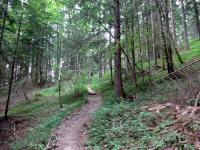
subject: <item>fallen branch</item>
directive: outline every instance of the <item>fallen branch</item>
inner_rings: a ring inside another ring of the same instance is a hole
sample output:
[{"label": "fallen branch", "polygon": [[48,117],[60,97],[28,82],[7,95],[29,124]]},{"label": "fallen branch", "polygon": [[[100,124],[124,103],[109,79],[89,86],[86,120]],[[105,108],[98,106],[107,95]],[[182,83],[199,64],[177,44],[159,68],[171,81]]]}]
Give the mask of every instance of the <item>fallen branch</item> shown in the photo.
[{"label": "fallen branch", "polygon": [[159,81],[164,79],[170,76],[170,75],[174,75],[173,74],[182,70],[190,66],[199,62],[200,60],[200,59],[198,59],[184,66],[177,70],[176,70],[173,72],[162,77],[155,82],[159,82]]},{"label": "fallen branch", "polygon": [[196,99],[194,108],[192,109],[190,117],[191,117],[195,114],[198,109],[197,107],[200,96],[200,92],[199,92]]},{"label": "fallen branch", "polygon": [[[51,140],[52,142],[52,137],[55,131],[55,129],[53,129],[51,133],[50,138],[48,141],[47,146],[46,145],[47,150],[49,150],[53,149],[57,147],[55,144],[51,146],[50,147]],[[57,140],[57,137],[56,138]]]},{"label": "fallen branch", "polygon": [[200,92],[199,92],[196,99],[195,106],[196,107],[197,107],[200,95]]}]

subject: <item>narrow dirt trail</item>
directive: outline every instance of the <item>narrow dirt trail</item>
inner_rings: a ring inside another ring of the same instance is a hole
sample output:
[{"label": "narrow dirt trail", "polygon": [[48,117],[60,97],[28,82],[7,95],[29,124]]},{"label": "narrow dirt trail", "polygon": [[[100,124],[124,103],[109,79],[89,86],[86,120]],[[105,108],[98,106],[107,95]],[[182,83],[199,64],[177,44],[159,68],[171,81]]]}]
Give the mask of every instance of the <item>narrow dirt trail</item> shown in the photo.
[{"label": "narrow dirt trail", "polygon": [[56,138],[56,140],[54,144],[54,148],[52,149],[59,150],[84,150],[86,149],[85,145],[87,138],[86,131],[90,124],[91,118],[91,114],[97,110],[100,107],[101,103],[101,96],[99,95],[95,95],[88,90],[90,94],[89,93],[88,99],[88,103],[81,108],[77,110],[71,115],[63,121],[59,127],[55,130],[54,135]]}]

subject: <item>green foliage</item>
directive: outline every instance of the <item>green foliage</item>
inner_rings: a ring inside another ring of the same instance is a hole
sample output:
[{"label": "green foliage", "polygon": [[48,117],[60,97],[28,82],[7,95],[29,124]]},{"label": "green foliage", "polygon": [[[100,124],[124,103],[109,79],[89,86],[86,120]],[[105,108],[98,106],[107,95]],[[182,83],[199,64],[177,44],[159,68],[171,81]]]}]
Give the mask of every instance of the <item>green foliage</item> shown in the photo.
[{"label": "green foliage", "polygon": [[[164,148],[173,143],[178,141],[180,139],[180,135],[174,131],[167,128],[172,122],[169,120],[165,120],[164,122],[160,122],[160,118],[164,116],[161,114],[156,114],[148,112],[144,112],[140,110],[140,105],[136,103],[121,102],[120,104],[106,103],[104,105],[99,111],[94,114],[93,118],[94,120],[89,135],[89,140],[88,145],[90,150],[105,149],[147,149],[152,148],[159,149]],[[111,90],[105,94],[105,101],[113,101],[110,96]],[[149,130],[152,126],[156,130]]]},{"label": "green foliage", "polygon": [[106,72],[106,73],[101,80],[100,78],[99,80],[99,76],[97,75],[94,76],[92,80],[92,83],[91,84],[93,89],[96,90],[100,91],[101,92],[105,92],[113,88],[113,85],[111,84],[110,77],[110,73]]},{"label": "green foliage", "polygon": [[167,126],[169,125],[170,121],[162,122],[158,124],[157,128],[154,132],[147,129],[152,126],[156,126],[159,120],[160,116],[152,113],[146,112],[141,112],[137,103],[126,103],[124,102],[120,104],[108,105],[101,108],[94,116],[95,120],[93,124],[92,123],[92,128],[90,132],[90,140],[88,143],[90,149],[99,149],[103,148],[110,149],[126,149],[130,148],[141,149],[147,149],[153,146],[153,147],[158,148],[162,148],[166,147],[169,143],[174,142],[180,135],[173,131],[169,131],[165,134],[163,134],[163,131],[167,130]]},{"label": "green foliage", "polygon": [[76,96],[76,94],[86,93],[87,91],[86,85],[87,83],[87,77],[84,75],[78,78],[80,79],[76,80],[75,79],[74,85],[73,92]]}]

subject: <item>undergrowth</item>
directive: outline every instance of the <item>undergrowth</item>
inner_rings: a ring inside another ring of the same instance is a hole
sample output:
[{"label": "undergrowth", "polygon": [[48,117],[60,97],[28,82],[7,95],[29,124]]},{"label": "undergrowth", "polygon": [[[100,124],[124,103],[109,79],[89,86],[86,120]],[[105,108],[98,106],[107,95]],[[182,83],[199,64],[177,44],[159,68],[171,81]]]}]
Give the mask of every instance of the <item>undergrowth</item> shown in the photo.
[{"label": "undergrowth", "polygon": [[[151,99],[156,97],[155,94],[157,91],[150,88],[146,91],[142,91],[138,94],[140,95],[135,102],[129,102],[125,100],[120,102],[120,104],[116,103],[114,96],[114,91],[111,89],[107,91],[103,94],[104,103],[100,110],[96,112],[93,116],[93,122],[89,134],[88,149],[91,150],[112,149],[115,150],[123,149],[127,150],[150,149],[162,149],[172,145],[177,147],[180,149],[193,149],[193,146],[189,144],[186,144],[186,140],[183,135],[172,129],[168,127],[173,124],[171,123],[174,121],[166,117],[167,113],[165,112],[159,114],[145,111],[141,110],[142,106],[150,102]],[[163,91],[165,87],[164,85],[160,85]],[[160,100],[158,101],[163,101],[166,99]]]},{"label": "undergrowth", "polygon": [[[73,84],[66,83],[62,83],[61,100],[63,107],[61,110],[58,97],[58,87],[57,85],[53,87],[41,90],[36,91],[34,97],[28,101],[22,102],[16,106],[15,106],[9,111],[9,115],[14,117],[21,116],[29,119],[33,123],[28,126],[25,136],[15,141],[11,144],[11,148],[15,150],[20,150],[24,149],[29,150],[41,150],[45,149],[51,134],[54,128],[60,124],[63,119],[69,115],[76,109],[82,106],[85,102],[87,94],[86,83],[85,77],[80,77],[80,80],[74,81]],[[66,88],[68,90],[66,93]]]}]

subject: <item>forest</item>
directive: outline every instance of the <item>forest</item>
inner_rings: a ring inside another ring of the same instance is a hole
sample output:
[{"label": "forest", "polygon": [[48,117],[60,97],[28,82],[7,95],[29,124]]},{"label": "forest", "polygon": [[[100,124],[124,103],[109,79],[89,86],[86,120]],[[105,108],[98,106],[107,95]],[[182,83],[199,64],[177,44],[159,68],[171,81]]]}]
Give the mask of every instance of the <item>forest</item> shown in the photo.
[{"label": "forest", "polygon": [[0,0],[0,150],[200,150],[200,0]]}]

